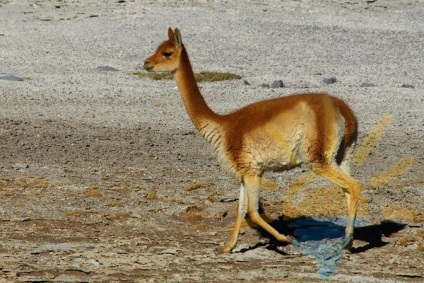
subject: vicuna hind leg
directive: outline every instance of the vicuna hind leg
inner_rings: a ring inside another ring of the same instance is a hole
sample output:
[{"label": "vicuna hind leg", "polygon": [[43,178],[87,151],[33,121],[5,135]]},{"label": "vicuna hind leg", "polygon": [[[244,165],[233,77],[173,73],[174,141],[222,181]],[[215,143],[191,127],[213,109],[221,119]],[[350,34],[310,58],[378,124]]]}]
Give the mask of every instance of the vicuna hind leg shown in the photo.
[{"label": "vicuna hind leg", "polygon": [[321,165],[323,164],[314,164],[311,169],[319,175],[340,186],[341,186],[344,191],[347,198],[348,206],[348,218],[345,233],[345,238],[343,242],[343,249],[350,249],[352,245],[353,241],[353,237],[354,225],[355,220],[357,211],[358,199],[360,192],[360,186],[358,182],[344,171],[340,169],[337,165],[329,164]]}]

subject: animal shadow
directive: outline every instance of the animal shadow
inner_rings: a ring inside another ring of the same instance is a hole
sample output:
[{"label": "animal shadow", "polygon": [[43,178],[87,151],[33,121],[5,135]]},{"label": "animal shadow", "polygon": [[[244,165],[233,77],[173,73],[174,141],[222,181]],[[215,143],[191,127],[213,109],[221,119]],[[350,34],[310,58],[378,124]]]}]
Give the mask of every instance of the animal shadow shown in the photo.
[{"label": "animal shadow", "polygon": [[[294,236],[298,242],[315,241],[322,241],[335,239],[344,237],[345,226],[340,219],[323,219],[307,217],[288,220],[283,220],[283,216],[281,216],[276,219],[269,222],[277,231],[283,234]],[[391,221],[385,220],[378,224],[361,226],[354,229],[354,240],[360,240],[366,242],[366,245],[352,248],[350,253],[361,253],[373,248],[378,248],[386,245],[389,243],[383,241],[383,236],[387,237],[394,233],[398,232],[404,229],[407,225]],[[282,253],[277,247],[287,245],[287,243],[283,243],[278,241],[269,233],[260,227],[255,227],[261,237],[268,239],[267,248]]]},{"label": "animal shadow", "polygon": [[368,243],[367,245],[360,247],[351,249],[351,253],[357,253],[364,252],[372,248],[385,246],[389,243],[382,241],[382,236],[388,237],[393,234],[398,232],[404,229],[407,225],[388,220],[384,220],[379,224],[361,227],[355,228],[354,233],[354,239],[362,240]]}]

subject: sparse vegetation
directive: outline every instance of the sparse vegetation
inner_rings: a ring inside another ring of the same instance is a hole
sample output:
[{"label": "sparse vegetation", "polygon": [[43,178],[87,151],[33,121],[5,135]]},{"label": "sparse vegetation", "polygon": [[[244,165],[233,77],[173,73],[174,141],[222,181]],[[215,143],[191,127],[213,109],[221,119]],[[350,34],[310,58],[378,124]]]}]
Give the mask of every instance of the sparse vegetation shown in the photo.
[{"label": "sparse vegetation", "polygon": [[[211,82],[231,80],[236,80],[241,79],[241,76],[232,73],[226,72],[222,72],[202,71],[204,72],[195,73],[195,77],[197,82]],[[141,78],[149,78],[155,80],[172,80],[174,76],[170,73],[162,73],[140,72],[134,72],[133,74],[138,77]]]},{"label": "sparse vegetation", "polygon": [[127,212],[123,211],[118,211],[118,212],[107,214],[103,216],[108,220],[113,221],[118,220],[122,220],[122,221],[126,220],[131,217],[131,214]]}]

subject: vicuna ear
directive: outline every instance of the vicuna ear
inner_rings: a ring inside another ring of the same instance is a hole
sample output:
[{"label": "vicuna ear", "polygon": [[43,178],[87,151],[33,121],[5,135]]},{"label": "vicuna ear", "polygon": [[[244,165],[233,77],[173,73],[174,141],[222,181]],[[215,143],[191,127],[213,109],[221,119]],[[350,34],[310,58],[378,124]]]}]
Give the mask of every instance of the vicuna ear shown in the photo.
[{"label": "vicuna ear", "polygon": [[175,28],[174,34],[175,36],[175,41],[178,47],[181,48],[183,44],[182,41],[182,37],[180,32],[178,28]]},{"label": "vicuna ear", "polygon": [[171,27],[169,27],[168,30],[168,37],[170,41],[175,41],[175,37],[173,31]]}]

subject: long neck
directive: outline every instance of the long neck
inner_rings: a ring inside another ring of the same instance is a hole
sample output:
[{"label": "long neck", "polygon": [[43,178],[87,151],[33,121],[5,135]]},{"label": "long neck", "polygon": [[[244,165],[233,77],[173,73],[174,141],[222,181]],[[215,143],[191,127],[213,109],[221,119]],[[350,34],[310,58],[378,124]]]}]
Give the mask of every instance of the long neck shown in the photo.
[{"label": "long neck", "polygon": [[197,84],[195,78],[190,62],[188,55],[184,46],[183,46],[180,59],[180,67],[174,74],[175,79],[177,83],[179,90],[187,112],[193,122],[195,126],[198,130],[210,121],[217,121],[219,115],[213,112],[206,103],[204,99],[201,94]]}]

